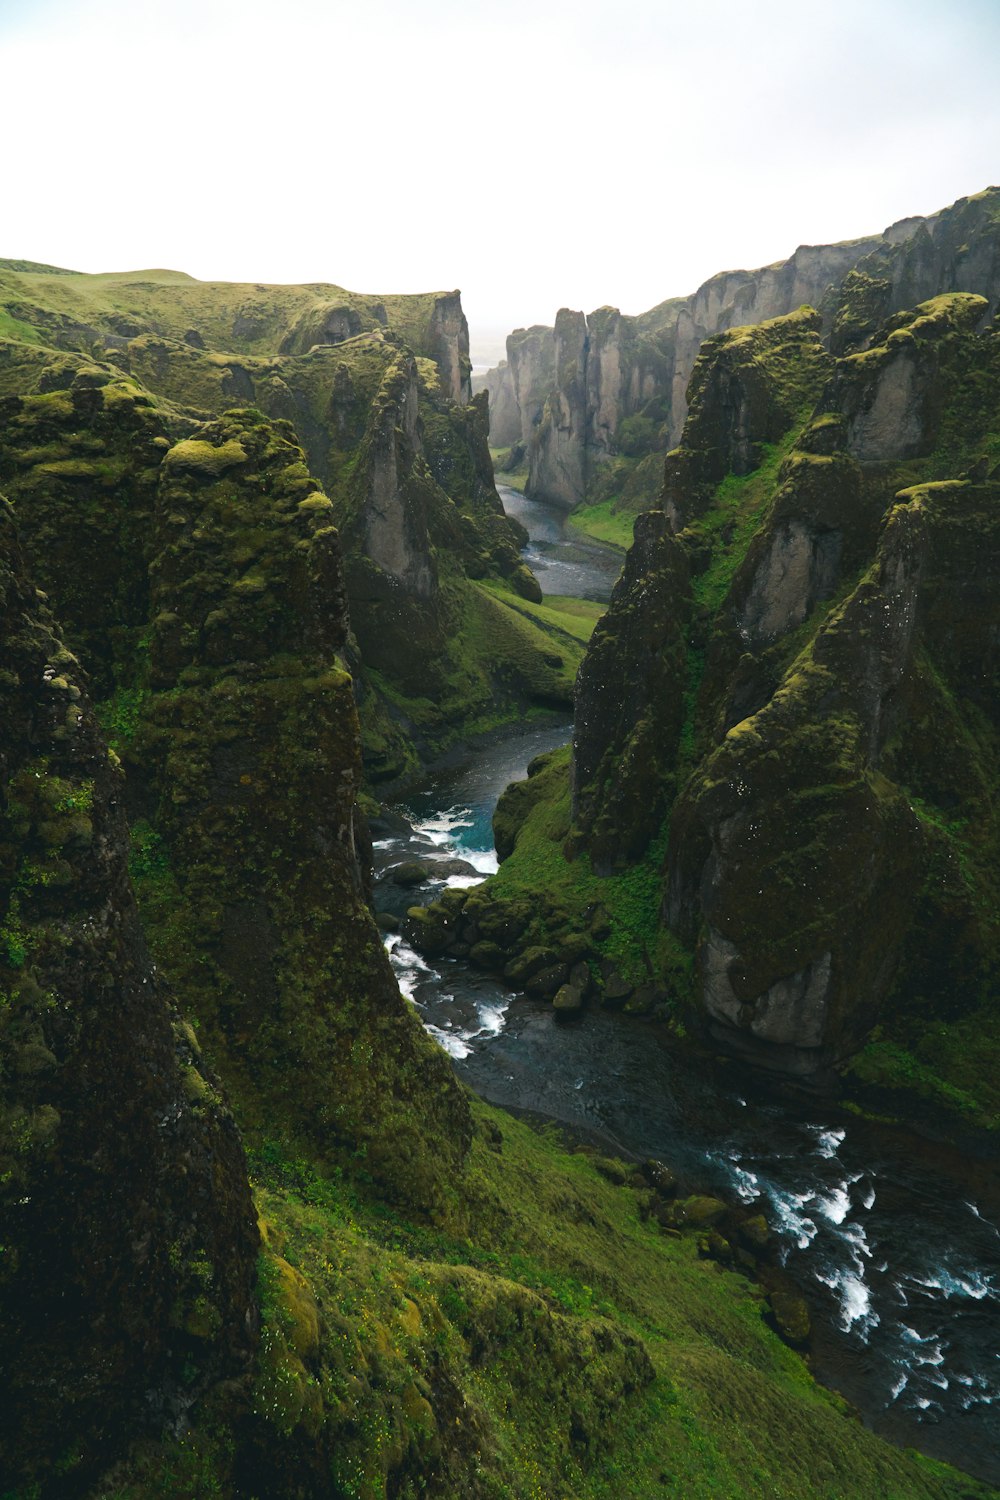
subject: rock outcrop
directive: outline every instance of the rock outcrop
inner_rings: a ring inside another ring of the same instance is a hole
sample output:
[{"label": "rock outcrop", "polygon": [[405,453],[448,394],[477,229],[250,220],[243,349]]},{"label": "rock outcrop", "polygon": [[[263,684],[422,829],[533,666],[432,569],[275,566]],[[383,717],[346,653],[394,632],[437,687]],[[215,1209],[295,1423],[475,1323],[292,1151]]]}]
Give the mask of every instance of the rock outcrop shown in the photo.
[{"label": "rock outcrop", "polygon": [[[477,894],[476,923],[494,926],[514,895],[531,910],[533,869],[549,872],[521,944],[552,952],[566,928],[584,934],[605,967],[605,994],[663,984],[689,999],[711,1041],[773,1071],[813,1077],[854,1057],[875,1031],[943,1110],[977,1074],[979,1095],[990,1100],[995,1052],[989,1002],[1000,946],[992,895],[998,871],[995,783],[1000,615],[999,438],[1000,338],[985,298],[958,291],[891,315],[863,350],[834,361],[823,345],[821,315],[808,309],[705,340],[689,386],[691,404],[681,445],[666,457],[662,507],[639,516],[624,572],[579,672],[571,780],[554,764],[507,794],[498,810],[507,858],[496,883]],[[946,1016],[980,1061],[966,1068],[953,1048],[943,1062],[933,1052],[928,1024]],[[517,969],[520,948],[508,945],[504,962]],[[641,963],[626,957],[641,932]]]},{"label": "rock outcrop", "polygon": [[55,1471],[77,1494],[98,1466],[113,1460],[125,1436],[180,1420],[213,1383],[247,1378],[255,1341],[254,1273],[257,1236],[242,1145],[194,1031],[174,1013],[169,992],[148,957],[128,876],[129,839],[123,813],[124,779],[95,722],[83,670],[59,638],[45,604],[26,576],[10,510],[0,501],[0,1197],[0,1336],[4,1348],[0,1462],[7,1487],[39,1494]]},{"label": "rock outcrop", "polygon": [[[692,296],[670,300],[637,317],[626,317],[613,308],[600,308],[585,319],[584,363],[559,357],[569,312],[560,312],[563,330],[537,328],[512,334],[508,342],[509,377],[502,381],[503,443],[513,442],[512,398],[518,405],[529,470],[527,493],[568,507],[620,493],[637,458],[670,449],[680,441],[687,410],[688,386],[703,341],[727,329],[767,321],[807,304],[821,310],[823,339],[837,355],[863,349],[884,319],[945,292],[961,291],[982,295],[994,310],[1000,297],[999,190],[992,187],[933,216],[903,220],[878,235],[831,245],[799,247],[789,259],[757,270],[724,272],[709,279]],[[655,500],[655,480],[644,479],[647,504]]]},{"label": "rock outcrop", "polygon": [[[48,539],[57,552],[102,551],[102,600],[82,649],[94,647],[93,670],[101,671],[112,638],[103,627],[113,615],[117,632],[126,626],[117,598],[126,586],[134,591],[134,618],[142,612],[148,559],[108,532],[122,512],[104,499],[123,484],[134,487],[161,456],[142,445],[188,434],[197,422],[243,405],[292,424],[313,473],[332,502],[344,542],[355,639],[349,649],[362,716],[366,769],[372,781],[391,780],[433,754],[468,721],[519,712],[535,701],[569,703],[576,659],[566,666],[544,622],[520,631],[521,616],[475,585],[484,579],[512,600],[539,601],[541,589],[520,558],[524,530],[505,516],[495,488],[486,427],[486,396],[469,399],[468,334],[458,293],[371,299],[325,287],[247,288],[196,283],[167,273],[112,279],[95,300],[91,277],[62,277],[59,290],[80,315],[70,328],[51,306],[51,278],[0,268],[0,301],[24,311],[29,332],[51,345],[0,340],[0,398],[65,391],[81,421],[74,435],[63,421],[57,440],[35,464],[0,470],[46,494],[54,488],[83,502]],[[135,444],[114,440],[115,459],[88,449],[116,394],[128,393],[121,406],[135,414]],[[143,525],[137,512],[124,527]],[[148,418],[155,401],[159,427]]]}]

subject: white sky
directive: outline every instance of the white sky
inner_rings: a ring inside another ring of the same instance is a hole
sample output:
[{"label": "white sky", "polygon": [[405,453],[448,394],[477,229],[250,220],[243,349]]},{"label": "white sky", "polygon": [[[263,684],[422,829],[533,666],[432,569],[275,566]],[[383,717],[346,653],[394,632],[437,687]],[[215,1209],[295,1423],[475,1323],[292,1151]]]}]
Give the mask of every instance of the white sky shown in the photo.
[{"label": "white sky", "polygon": [[632,313],[689,290],[719,269],[766,264],[805,244],[861,235],[1000,181],[1000,0],[497,0],[266,0],[0,0],[0,138],[4,139],[0,252],[90,271],[169,265],[205,279],[333,282],[369,293],[461,287],[476,349],[515,325],[551,321],[558,305],[592,308],[609,301]]}]

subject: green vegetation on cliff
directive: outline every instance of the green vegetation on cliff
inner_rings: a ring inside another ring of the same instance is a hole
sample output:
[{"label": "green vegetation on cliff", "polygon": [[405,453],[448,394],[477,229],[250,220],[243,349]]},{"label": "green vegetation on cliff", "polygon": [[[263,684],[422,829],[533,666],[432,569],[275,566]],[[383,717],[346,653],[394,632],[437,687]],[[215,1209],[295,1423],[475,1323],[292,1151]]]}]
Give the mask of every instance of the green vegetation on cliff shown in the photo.
[{"label": "green vegetation on cliff", "polygon": [[[467,664],[463,623],[477,608],[474,579],[504,581],[511,598],[538,598],[538,586],[518,556],[524,533],[506,518],[496,494],[486,434],[485,397],[467,402],[468,335],[457,294],[368,298],[325,287],[266,287],[203,283],[170,271],[94,277],[0,268],[0,309],[11,322],[0,327],[0,394],[21,398],[92,389],[95,409],[120,391],[135,408],[156,406],[144,419],[150,438],[193,440],[194,424],[240,406],[292,423],[310,469],[331,501],[344,541],[355,644],[349,650],[363,722],[367,776],[374,782],[395,779],[490,716],[494,723],[554,700],[568,708],[579,653],[571,654],[558,687],[546,661],[560,652],[547,638],[547,620],[529,637],[503,632],[513,657],[496,641]],[[51,426],[24,441],[2,477],[11,490],[60,482],[86,501],[75,519],[89,548],[108,526],[101,500],[126,482],[140,489],[159,456],[139,455],[114,417],[95,431],[77,393],[75,413],[54,401]],[[18,426],[44,427],[42,407],[21,411]],[[122,563],[119,546],[104,550],[109,574]],[[108,635],[96,622],[91,634],[107,657]],[[467,665],[477,685],[465,703]]]},{"label": "green vegetation on cliff", "polygon": [[[948,400],[920,406],[936,433],[870,472],[842,446],[851,420],[882,442],[865,401],[838,396],[806,426],[826,368],[811,313],[722,341],[705,360],[691,442],[674,462],[667,510],[643,514],[608,617],[579,600],[541,601],[493,490],[483,405],[449,400],[465,380],[460,315],[452,299],[359,299],[330,288],[208,290],[172,272],[103,278],[3,267],[8,317],[39,335],[1,344],[0,481],[14,502],[1,530],[0,1042],[4,1218],[0,1318],[14,1361],[0,1425],[3,1467],[17,1500],[214,1495],[356,1500],[769,1495],[960,1497],[980,1493],[975,1483],[873,1438],[779,1338],[756,1285],[722,1264],[711,1236],[680,1227],[711,1199],[673,1205],[654,1174],[580,1153],[472,1101],[397,990],[367,901],[361,754],[385,777],[456,736],[568,699],[587,637],[572,787],[564,751],[542,758],[497,809],[505,862],[492,883],[410,916],[434,952],[459,942],[544,996],[565,981],[659,1013],[706,975],[701,878],[717,812],[737,847],[742,781],[795,769],[798,818],[771,826],[790,884],[839,842],[838,879],[883,814],[912,854],[913,931],[950,925],[947,950],[909,942],[878,1034],[857,1065],[872,1090],[903,1074],[943,1105],[984,1112],[990,1097],[948,1077],[918,1031],[956,971],[970,982],[952,1016],[965,1037],[989,995],[997,846],[990,794],[999,688],[979,646],[993,625],[996,483],[985,476],[895,491],[946,472],[968,426]],[[923,379],[979,411],[996,336],[974,332],[968,304],[928,309],[890,329],[891,352],[843,378],[876,383],[913,357]],[[712,875],[760,929],[726,979],[750,992],[828,917],[827,906],[787,896],[788,932],[766,929],[743,870]],[[680,878],[672,927],[662,922],[665,859]],[[678,808],[688,809],[694,849],[678,857]]]},{"label": "green vegetation on cliff", "polygon": [[979,1494],[981,1488],[940,1465],[892,1449],[851,1419],[843,1400],[815,1384],[801,1359],[772,1333],[759,1287],[699,1253],[697,1234],[667,1235],[649,1209],[656,1200],[643,1176],[623,1163],[597,1162],[501,1113],[476,1104],[474,1140],[461,1184],[461,1217],[446,1227],[387,1211],[344,1178],[325,1176],[266,1140],[251,1155],[265,1246],[260,1265],[263,1329],[250,1413],[236,1446],[206,1420],[179,1442],[143,1452],[118,1471],[116,1493],[126,1500],[177,1494],[178,1475],[199,1476],[189,1493],[241,1494],[249,1483],[270,1494],[332,1494],[353,1500],[430,1495],[486,1500],[615,1500],[655,1495],[829,1497],[946,1497]]},{"label": "green vegetation on cliff", "polygon": [[502,800],[496,826],[505,864],[477,897],[476,922],[522,901],[534,912],[525,937],[497,958],[513,974],[526,941],[562,959],[561,942],[582,931],[591,971],[694,1007],[711,1039],[769,1067],[800,1073],[837,1061],[864,1108],[923,1119],[952,1134],[997,1128],[998,839],[995,813],[997,746],[995,658],[1000,558],[995,527],[1000,335],[979,329],[986,302],[963,292],[893,315],[869,350],[832,363],[819,345],[817,317],[808,311],[708,340],[697,363],[683,445],[667,457],[663,516],[642,516],[610,609],[594,633],[578,684],[573,764],[552,763]]}]

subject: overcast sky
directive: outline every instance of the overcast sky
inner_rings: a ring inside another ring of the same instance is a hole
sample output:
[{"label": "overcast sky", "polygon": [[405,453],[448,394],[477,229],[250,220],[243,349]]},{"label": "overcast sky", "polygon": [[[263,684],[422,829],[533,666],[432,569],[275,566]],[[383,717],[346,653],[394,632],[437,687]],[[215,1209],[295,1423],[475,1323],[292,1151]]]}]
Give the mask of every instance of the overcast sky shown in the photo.
[{"label": "overcast sky", "polygon": [[550,321],[560,304],[589,309],[609,301],[632,313],[693,289],[714,271],[782,259],[798,245],[858,236],[1000,181],[1000,0],[687,0],[334,0],[0,0],[3,168],[1,253],[93,271],[167,265],[206,279],[333,282],[370,293],[460,287],[476,345],[516,325]]}]

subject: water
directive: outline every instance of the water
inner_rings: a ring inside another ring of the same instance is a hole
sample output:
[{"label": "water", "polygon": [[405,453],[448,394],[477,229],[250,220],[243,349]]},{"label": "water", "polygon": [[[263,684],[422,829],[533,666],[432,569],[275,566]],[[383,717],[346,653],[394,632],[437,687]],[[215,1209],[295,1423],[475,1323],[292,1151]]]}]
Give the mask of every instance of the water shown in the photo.
[{"label": "water", "polygon": [[529,532],[529,543],[522,554],[529,567],[534,571],[545,594],[570,596],[606,602],[621,570],[623,554],[610,547],[575,536],[567,521],[566,513],[555,507],[528,500],[520,493],[499,483],[497,489],[507,513],[521,522]]},{"label": "water", "polygon": [[[591,1008],[579,1025],[556,1025],[550,1008],[513,994],[494,979],[451,959],[425,961],[396,933],[386,939],[399,982],[466,1081],[490,1102],[547,1115],[615,1150],[666,1159],[688,1183],[762,1208],[777,1240],[777,1257],[805,1290],[814,1313],[813,1365],[817,1374],[848,1396],[875,1428],[1000,1485],[1000,1186],[995,1172],[914,1139],[875,1128],[826,1104],[807,1107],[773,1096],[741,1064],[695,1065],[645,1022]],[[404,810],[413,827],[378,841],[379,868],[417,854],[431,862],[456,855],[471,866],[465,874],[443,873],[419,894],[425,901],[449,884],[472,884],[496,867],[490,820],[496,798],[538,752],[569,739],[571,725],[511,735],[440,769],[409,797]],[[522,501],[521,518],[541,531],[560,527],[562,518]],[[413,904],[414,893],[406,892],[395,907]],[[589,557],[567,566],[599,566]]]}]

